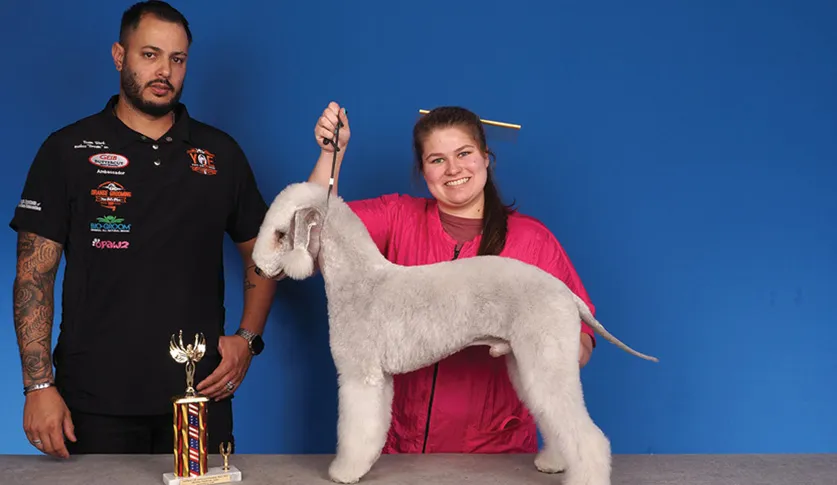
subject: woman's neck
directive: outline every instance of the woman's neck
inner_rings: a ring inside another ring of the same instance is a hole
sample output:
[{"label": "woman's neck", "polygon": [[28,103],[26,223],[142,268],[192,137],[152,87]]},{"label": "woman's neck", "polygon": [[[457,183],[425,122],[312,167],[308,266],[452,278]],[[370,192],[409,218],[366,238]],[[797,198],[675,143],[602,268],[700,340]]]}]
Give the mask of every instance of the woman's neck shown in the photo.
[{"label": "woman's neck", "polygon": [[458,215],[450,214],[444,211],[440,210],[439,216],[444,231],[449,235],[460,245],[475,238],[482,232],[483,224],[482,218],[463,217]]}]

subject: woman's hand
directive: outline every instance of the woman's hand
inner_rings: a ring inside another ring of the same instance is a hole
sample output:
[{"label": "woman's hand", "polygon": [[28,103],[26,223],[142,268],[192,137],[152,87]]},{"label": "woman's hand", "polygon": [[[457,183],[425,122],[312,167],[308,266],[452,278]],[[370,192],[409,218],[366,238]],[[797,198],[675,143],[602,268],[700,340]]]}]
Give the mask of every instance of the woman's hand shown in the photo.
[{"label": "woman's hand", "polygon": [[349,141],[351,135],[346,110],[342,108],[335,102],[331,102],[325,109],[318,120],[314,130],[315,138],[322,151],[329,153],[334,152],[334,146],[332,143],[337,128],[338,120],[342,122],[340,129],[338,143],[340,151],[344,151]]},{"label": "woman's hand", "polygon": [[581,332],[581,343],[579,351],[579,364],[582,369],[590,360],[593,348],[593,341],[589,334]]}]

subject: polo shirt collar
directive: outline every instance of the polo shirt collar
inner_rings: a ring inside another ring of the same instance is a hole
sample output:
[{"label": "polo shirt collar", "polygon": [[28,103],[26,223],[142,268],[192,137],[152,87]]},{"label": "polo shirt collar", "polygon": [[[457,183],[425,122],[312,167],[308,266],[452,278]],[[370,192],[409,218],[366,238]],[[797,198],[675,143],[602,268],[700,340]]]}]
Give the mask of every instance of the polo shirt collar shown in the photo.
[{"label": "polo shirt collar", "polygon": [[[112,135],[112,140],[108,140],[108,144],[112,147],[117,149],[125,147],[134,142],[149,143],[155,141],[133,130],[123,123],[115,114],[115,108],[116,104],[119,99],[119,95],[113,95],[107,102],[104,109],[100,112],[105,124],[111,127]],[[184,104],[180,103],[174,108],[175,116],[175,122],[168,132],[163,135],[160,140],[166,140],[170,137],[171,141],[178,140],[191,144],[190,127],[190,117]]]}]

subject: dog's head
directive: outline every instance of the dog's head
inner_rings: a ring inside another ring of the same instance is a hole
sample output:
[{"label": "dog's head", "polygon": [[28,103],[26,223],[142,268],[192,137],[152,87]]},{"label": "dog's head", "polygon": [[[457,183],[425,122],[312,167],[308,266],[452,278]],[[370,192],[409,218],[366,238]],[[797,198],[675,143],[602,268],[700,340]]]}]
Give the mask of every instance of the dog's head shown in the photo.
[{"label": "dog's head", "polygon": [[327,188],[314,183],[305,182],[290,185],[277,195],[268,210],[260,229],[253,252],[253,259],[256,266],[256,272],[262,277],[279,280],[286,276],[296,280],[308,278],[314,273],[314,263],[318,257],[320,246],[319,238],[325,213]]}]

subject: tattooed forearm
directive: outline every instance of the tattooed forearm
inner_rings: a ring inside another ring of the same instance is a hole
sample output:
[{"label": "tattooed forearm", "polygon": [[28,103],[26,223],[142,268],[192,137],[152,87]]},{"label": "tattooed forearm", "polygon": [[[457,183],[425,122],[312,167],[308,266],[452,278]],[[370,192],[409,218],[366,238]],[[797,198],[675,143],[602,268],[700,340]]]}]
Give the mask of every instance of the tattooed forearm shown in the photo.
[{"label": "tattooed forearm", "polygon": [[252,264],[245,269],[244,280],[244,291],[246,292],[257,286],[251,281],[250,277],[251,271],[255,271],[255,264]]},{"label": "tattooed forearm", "polygon": [[17,257],[17,272],[13,287],[14,297],[14,321],[23,372],[24,386],[52,380],[51,346],[54,309],[54,285],[61,257],[62,248],[59,244],[31,233],[22,232],[18,234]]}]

